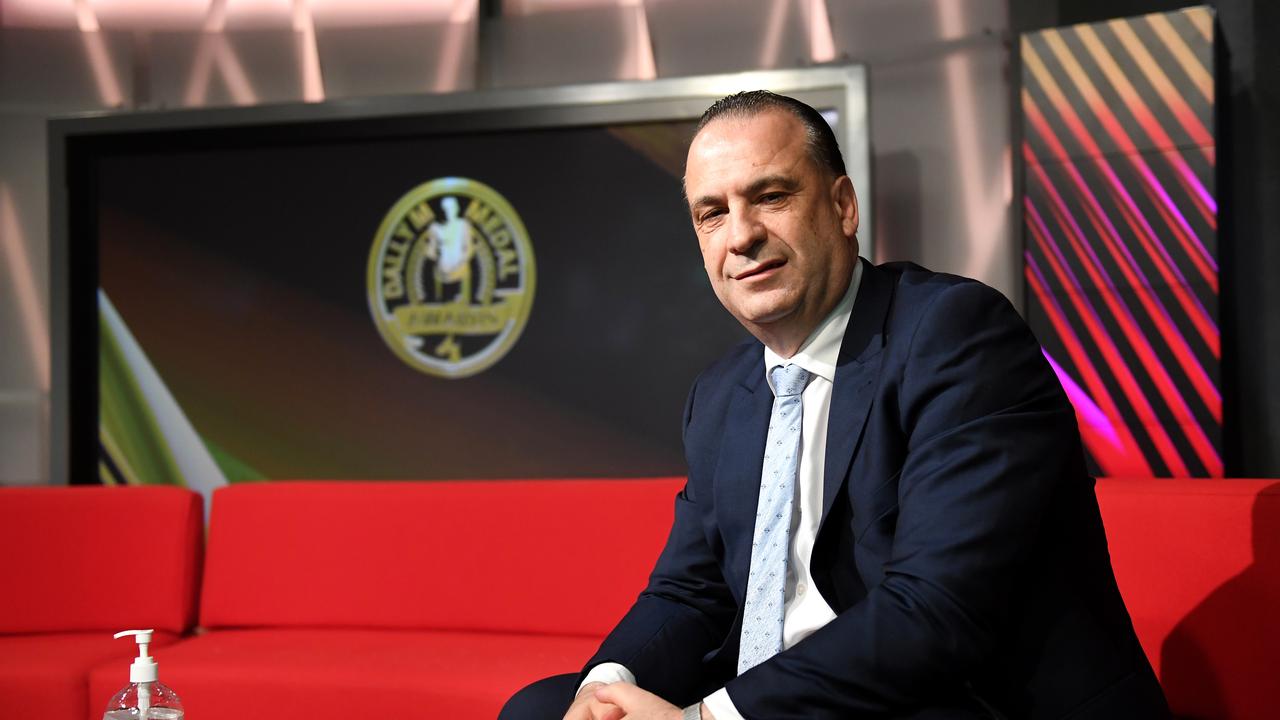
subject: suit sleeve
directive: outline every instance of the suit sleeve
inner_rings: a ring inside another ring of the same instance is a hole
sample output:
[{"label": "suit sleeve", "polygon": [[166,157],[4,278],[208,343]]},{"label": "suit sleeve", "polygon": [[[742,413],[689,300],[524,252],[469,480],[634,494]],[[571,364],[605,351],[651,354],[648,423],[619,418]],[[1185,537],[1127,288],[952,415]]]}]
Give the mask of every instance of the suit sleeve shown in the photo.
[{"label": "suit sleeve", "polygon": [[[619,662],[635,675],[637,685],[677,704],[696,701],[708,688],[704,658],[723,643],[735,614],[735,606],[705,532],[704,510],[700,506],[695,482],[691,480],[675,499],[674,521],[666,544],[643,592],[585,667],[584,673],[602,662]],[[684,428],[687,446],[689,426],[696,406],[697,385],[696,381],[685,407]]]},{"label": "suit sleeve", "polygon": [[[896,398],[898,415],[908,443],[899,479],[893,544],[882,581],[860,601],[806,639],[727,684],[727,691],[745,718],[843,718],[889,712],[930,702],[930,693],[959,686],[993,651],[1010,592],[1064,468],[1076,466],[1080,446],[1073,412],[1029,329],[999,292],[968,281],[941,290],[920,316],[897,378],[897,391],[876,401]],[[894,522],[892,507],[882,521]]]}]

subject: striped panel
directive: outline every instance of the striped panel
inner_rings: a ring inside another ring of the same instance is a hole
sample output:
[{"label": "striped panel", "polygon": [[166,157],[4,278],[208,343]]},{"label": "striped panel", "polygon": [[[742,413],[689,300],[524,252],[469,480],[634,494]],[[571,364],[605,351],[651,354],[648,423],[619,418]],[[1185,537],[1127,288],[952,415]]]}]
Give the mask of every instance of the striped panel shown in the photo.
[{"label": "striped panel", "polygon": [[1200,8],[1047,30],[1021,36],[1024,197],[1024,273],[1027,285],[1028,318],[1076,410],[1094,474],[1135,477],[1219,477],[1223,476],[1217,213],[1215,167],[1212,9]]}]

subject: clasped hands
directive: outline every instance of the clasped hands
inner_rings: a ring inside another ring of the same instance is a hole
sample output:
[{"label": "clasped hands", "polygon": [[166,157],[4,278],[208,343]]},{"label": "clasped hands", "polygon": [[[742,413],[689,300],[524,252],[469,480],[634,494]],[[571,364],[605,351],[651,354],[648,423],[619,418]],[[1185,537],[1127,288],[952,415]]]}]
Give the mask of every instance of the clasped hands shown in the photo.
[{"label": "clasped hands", "polygon": [[[593,682],[582,687],[563,720],[682,720],[682,710],[661,698],[630,683],[624,682],[605,683]],[[702,709],[702,720],[714,720],[704,705]]]}]

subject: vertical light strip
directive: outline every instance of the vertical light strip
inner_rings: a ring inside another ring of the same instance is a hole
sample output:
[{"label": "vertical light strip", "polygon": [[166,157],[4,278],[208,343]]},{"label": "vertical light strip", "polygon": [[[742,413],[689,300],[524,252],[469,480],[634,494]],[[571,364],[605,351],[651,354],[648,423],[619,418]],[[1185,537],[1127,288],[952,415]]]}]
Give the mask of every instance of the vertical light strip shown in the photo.
[{"label": "vertical light strip", "polygon": [[782,31],[786,20],[791,0],[772,0],[772,4],[767,22],[764,44],[762,50],[759,63],[761,67],[766,69],[775,68],[778,64]]},{"label": "vertical light strip", "polygon": [[96,15],[89,4],[89,0],[74,0],[74,10],[76,17],[78,27],[81,32],[96,32],[100,31],[100,26],[97,20]]},{"label": "vertical light strip", "polygon": [[50,342],[48,330],[34,281],[34,269],[29,257],[10,189],[5,183],[0,182],[0,247],[3,251],[4,264],[9,270],[10,280],[14,289],[37,384],[40,390],[47,393],[50,389]]},{"label": "vertical light strip", "polygon": [[220,33],[214,37],[215,47],[214,53],[217,64],[226,82],[234,103],[241,105],[253,105],[258,103],[258,97],[252,86],[251,82],[229,40],[224,33]]},{"label": "vertical light strip", "polygon": [[[808,0],[808,30],[811,60],[816,63],[832,62],[836,57],[833,34],[830,23],[826,0]],[[954,5],[954,2],[945,4]]]},{"label": "vertical light strip", "polygon": [[[991,192],[992,188],[1011,188],[1010,163],[1001,163],[997,172],[1005,176],[994,180],[983,173],[983,158],[979,152],[981,133],[979,127],[980,104],[976,96],[976,79],[971,59],[964,50],[952,49],[944,61],[952,135],[952,142],[957,162],[957,182],[962,199],[962,208],[967,242],[974,251],[969,253],[961,272],[967,275],[981,277],[988,274],[990,265],[999,248],[1001,227],[1008,213],[1008,203],[1001,192]],[[944,38],[964,37],[965,29],[961,5],[951,0],[936,0],[937,22]]]},{"label": "vertical light strip", "polygon": [[636,0],[635,5],[636,31],[634,35],[637,67],[637,79],[652,80],[657,78],[656,65],[647,17],[647,8],[642,0]]},{"label": "vertical light strip", "polygon": [[293,30],[300,35],[298,48],[303,88],[303,99],[308,102],[322,102],[325,98],[324,88],[313,17],[309,0],[293,0],[292,10]]},{"label": "vertical light strip", "polygon": [[220,33],[225,30],[227,14],[227,0],[210,0],[209,6],[206,15],[204,27],[204,31],[214,33]]},{"label": "vertical light strip", "polygon": [[191,107],[202,106],[206,103],[214,60],[213,38],[215,33],[220,32],[225,23],[225,0],[211,0],[197,44],[191,72],[184,97],[184,105]]},{"label": "vertical light strip", "polygon": [[196,53],[184,98],[184,104],[189,107],[201,106],[205,104],[213,62],[212,34],[202,32],[197,44]]},{"label": "vertical light strip", "polygon": [[89,4],[89,0],[75,0],[75,11],[77,22],[102,103],[109,107],[121,107],[124,103],[124,96],[107,48],[96,16]]},{"label": "vertical light strip", "polygon": [[617,74],[618,78],[627,79],[651,80],[656,78],[656,66],[652,49],[652,43],[648,26],[646,9],[642,0],[617,0],[619,7],[624,9],[625,34],[627,39]]},{"label": "vertical light strip", "polygon": [[453,9],[450,16],[437,66],[436,76],[431,90],[437,92],[447,92],[459,90],[461,85],[462,60],[466,47],[467,36],[475,19],[478,0],[455,0]]},{"label": "vertical light strip", "polygon": [[227,17],[227,0],[210,0],[205,20],[197,47],[196,54],[184,101],[187,106],[201,106],[206,104],[209,85],[215,65],[221,73],[234,103],[240,105],[257,105],[258,99],[251,83],[225,33]]}]

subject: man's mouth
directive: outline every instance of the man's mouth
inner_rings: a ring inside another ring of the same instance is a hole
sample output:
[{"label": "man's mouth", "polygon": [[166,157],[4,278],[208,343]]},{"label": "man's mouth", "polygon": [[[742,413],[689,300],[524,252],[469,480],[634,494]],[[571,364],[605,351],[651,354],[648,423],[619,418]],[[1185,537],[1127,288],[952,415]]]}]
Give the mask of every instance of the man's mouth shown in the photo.
[{"label": "man's mouth", "polygon": [[785,264],[785,260],[779,259],[760,263],[748,269],[741,271],[732,277],[734,280],[741,281],[753,278],[762,278],[768,275]]}]

